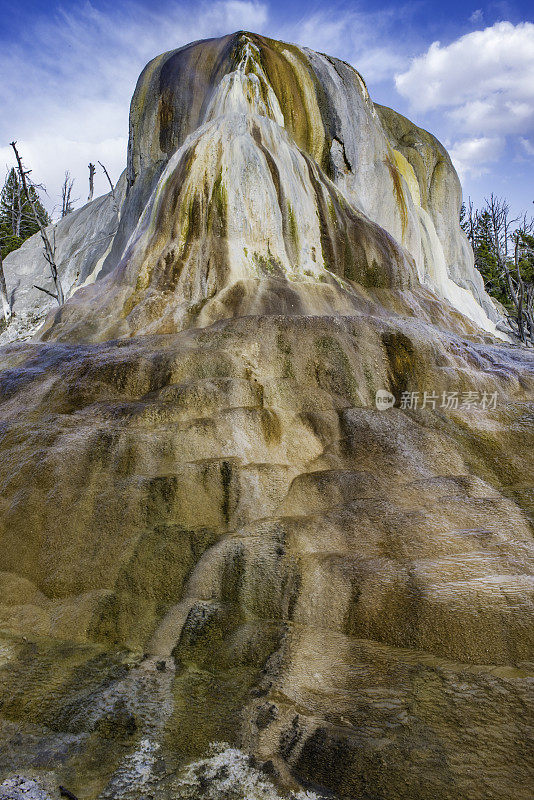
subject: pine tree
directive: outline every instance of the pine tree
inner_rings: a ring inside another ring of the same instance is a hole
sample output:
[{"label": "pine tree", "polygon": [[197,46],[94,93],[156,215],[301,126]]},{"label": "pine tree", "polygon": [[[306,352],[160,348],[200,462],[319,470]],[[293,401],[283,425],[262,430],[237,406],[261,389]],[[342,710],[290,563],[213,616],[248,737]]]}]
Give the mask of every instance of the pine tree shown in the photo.
[{"label": "pine tree", "polygon": [[[0,194],[0,236],[1,254],[4,258],[8,253],[18,248],[28,238],[39,231],[39,226],[36,221],[30,205],[24,194],[17,171],[13,167],[8,173],[2,190]],[[40,201],[38,193],[35,187],[30,185],[29,192],[40,221],[45,226],[50,225],[51,219]]]},{"label": "pine tree", "polygon": [[513,331],[524,344],[534,346],[534,218],[528,218],[526,214],[512,219],[509,203],[491,193],[481,210],[474,209],[470,200],[468,209],[463,204],[460,213],[460,224],[473,248],[476,268],[481,272],[487,292],[500,302],[504,308],[505,315]]},{"label": "pine tree", "polygon": [[519,264],[521,276],[525,283],[534,284],[534,235],[523,230],[519,229],[518,232],[521,250],[520,255]]},{"label": "pine tree", "polygon": [[473,247],[475,258],[475,265],[482,275],[487,292],[505,305],[508,300],[506,283],[495,246],[495,241],[491,217],[487,209],[476,214],[473,237]]}]

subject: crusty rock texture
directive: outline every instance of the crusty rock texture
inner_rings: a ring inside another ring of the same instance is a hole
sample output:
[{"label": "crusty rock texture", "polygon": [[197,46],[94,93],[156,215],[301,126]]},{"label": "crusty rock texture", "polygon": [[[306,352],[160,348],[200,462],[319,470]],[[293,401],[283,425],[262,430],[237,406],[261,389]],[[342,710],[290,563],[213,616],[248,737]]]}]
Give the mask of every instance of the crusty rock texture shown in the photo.
[{"label": "crusty rock texture", "polygon": [[[161,55],[144,68],[132,101],[128,163],[124,190],[83,208],[73,222],[95,251],[81,269],[77,250],[65,267],[74,275],[69,301],[49,316],[38,341],[13,342],[0,350],[0,553],[0,797],[53,797],[61,783],[82,800],[225,800],[332,797],[342,800],[526,800],[532,796],[532,754],[527,727],[532,713],[532,563],[534,359],[529,351],[494,339],[497,312],[479,283],[458,224],[459,184],[447,153],[434,138],[391,110],[373,106],[359,73],[336,59],[250,34],[238,33]],[[405,392],[428,392],[425,407],[407,408],[399,401]],[[396,395],[396,407],[378,411],[374,395],[382,388]],[[456,391],[459,403],[441,402]],[[95,246],[104,229],[113,235]]]},{"label": "crusty rock texture", "polygon": [[[67,298],[79,288],[95,280],[101,269],[116,234],[126,185],[126,176],[124,172],[113,193],[98,198],[82,208],[71,213],[47,229],[48,236],[55,250],[55,258],[64,293]],[[0,345],[19,340],[30,339],[41,327],[48,312],[58,307],[56,301],[50,296],[36,288],[37,285],[53,293],[55,289],[48,264],[45,258],[40,234],[36,234],[24,242],[22,246],[8,255],[3,261],[9,299],[13,314],[12,320],[7,328],[0,328]]]}]

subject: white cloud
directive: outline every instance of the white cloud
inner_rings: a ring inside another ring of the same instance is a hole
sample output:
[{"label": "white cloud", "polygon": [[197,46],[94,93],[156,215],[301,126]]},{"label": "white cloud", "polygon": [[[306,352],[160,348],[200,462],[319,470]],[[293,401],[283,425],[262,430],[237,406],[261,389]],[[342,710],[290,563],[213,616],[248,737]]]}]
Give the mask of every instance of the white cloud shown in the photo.
[{"label": "white cloud", "polygon": [[264,4],[257,2],[249,2],[249,0],[228,0],[221,4],[222,8],[222,12],[225,17],[226,26],[225,33],[232,32],[236,29],[245,30],[251,30],[256,33],[265,25],[268,19],[268,12],[267,8]]},{"label": "white cloud", "polygon": [[505,143],[504,139],[497,137],[480,137],[468,139],[460,140],[454,143],[449,151],[452,160],[461,180],[463,180],[469,175],[472,177],[478,177],[485,174],[489,171],[487,164],[498,160],[504,149]]},{"label": "white cloud", "polygon": [[408,42],[396,40],[392,31],[399,28],[404,18],[411,13],[408,7],[399,6],[392,10],[382,10],[378,12],[351,10],[338,10],[334,13],[316,12],[306,19],[282,32],[283,36],[297,43],[350,61],[368,82],[379,82],[393,78],[394,74],[404,67],[408,61],[404,51]]},{"label": "white cloud", "polygon": [[534,143],[530,141],[524,137],[520,137],[519,141],[521,146],[525,152],[529,156],[534,156]]},{"label": "white cloud", "polygon": [[526,142],[534,136],[534,24],[526,22],[515,25],[509,22],[499,22],[490,27],[464,35],[447,46],[435,41],[424,54],[414,59],[406,71],[396,76],[397,91],[410,101],[413,110],[421,114],[443,108],[446,123],[456,140],[451,148],[451,156],[461,178],[475,178],[489,172],[488,164],[498,161],[504,152],[507,138],[520,137]]},{"label": "white cloud", "polygon": [[477,9],[470,15],[469,19],[469,23],[470,22],[473,24],[477,24],[482,23],[483,19],[483,13],[482,9]]},{"label": "white cloud", "polygon": [[408,70],[396,76],[396,85],[399,92],[410,101],[414,109],[424,112],[435,108],[448,108],[452,118],[461,128],[472,133],[523,133],[534,128],[534,24],[526,22],[515,25],[509,22],[499,22],[490,27],[464,35],[450,44],[443,47],[440,42],[434,42],[425,54],[413,60]]},{"label": "white cloud", "polygon": [[[135,2],[127,2],[103,12],[88,2],[71,11],[61,11],[36,21],[24,31],[18,41],[0,49],[0,108],[0,169],[13,164],[13,154],[8,142],[16,138],[26,165],[32,168],[32,177],[46,185],[51,197],[46,203],[51,208],[57,203],[64,172],[67,168],[75,179],[74,195],[84,202],[88,191],[88,162],[103,161],[115,181],[126,164],[129,102],[139,73],[149,59],[166,50],[173,49],[196,39],[225,34],[235,30],[248,29],[262,32],[268,20],[268,6],[264,3],[250,0],[204,0],[193,7],[184,3],[167,4],[163,10],[150,10]],[[108,191],[107,181],[99,170],[95,182],[95,193]]]}]

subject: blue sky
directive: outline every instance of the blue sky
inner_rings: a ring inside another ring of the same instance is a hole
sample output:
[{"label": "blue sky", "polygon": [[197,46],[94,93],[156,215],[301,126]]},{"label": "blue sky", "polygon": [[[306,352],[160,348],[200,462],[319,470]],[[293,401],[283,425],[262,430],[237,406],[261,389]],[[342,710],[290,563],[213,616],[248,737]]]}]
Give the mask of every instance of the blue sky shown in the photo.
[{"label": "blue sky", "polygon": [[[492,191],[509,199],[515,211],[534,212],[534,12],[531,2],[385,2],[366,3],[286,2],[279,0],[202,0],[198,2],[127,0],[82,2],[41,0],[0,0],[0,167],[12,164],[9,142],[16,138],[34,177],[47,185],[50,209],[58,203],[63,173],[67,168],[75,178],[74,194],[82,205],[87,195],[87,163],[101,160],[116,179],[125,165],[129,102],[140,70],[152,56],[195,39],[246,29],[305,45],[348,60],[363,74],[374,101],[389,105],[437,135],[450,151],[462,180],[465,198],[470,195],[477,205]],[[96,193],[107,191],[104,175],[97,174]]]}]

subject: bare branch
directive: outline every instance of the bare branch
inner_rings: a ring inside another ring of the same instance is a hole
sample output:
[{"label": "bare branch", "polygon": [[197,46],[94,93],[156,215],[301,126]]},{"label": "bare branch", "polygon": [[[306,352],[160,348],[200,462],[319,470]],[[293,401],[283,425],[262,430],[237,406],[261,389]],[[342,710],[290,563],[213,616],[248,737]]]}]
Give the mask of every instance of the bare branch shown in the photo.
[{"label": "bare branch", "polygon": [[106,168],[102,163],[102,162],[98,161],[98,162],[102,168],[107,178],[111,188],[111,193],[113,198],[115,198],[114,187],[108,172]]},{"label": "bare branch", "polygon": [[33,287],[45,293],[55,299],[58,300],[58,298],[57,294],[51,292],[45,288],[39,286],[34,284]]},{"label": "bare branch", "polygon": [[62,187],[62,218],[66,216],[73,211],[73,205],[76,200],[72,200],[71,196],[74,183],[74,179],[71,180],[68,169],[65,173],[64,181]]},{"label": "bare branch", "polygon": [[19,174],[23,187],[24,193],[29,204],[32,209],[35,221],[39,227],[44,248],[46,258],[51,268],[52,276],[57,293],[56,298],[59,305],[64,304],[64,296],[55,260],[55,247],[53,248],[47,235],[46,230],[36,210],[35,203],[28,189],[27,176],[31,171],[24,171],[22,161],[16,146],[16,142],[14,140],[11,144],[14,151],[17,162]]}]

